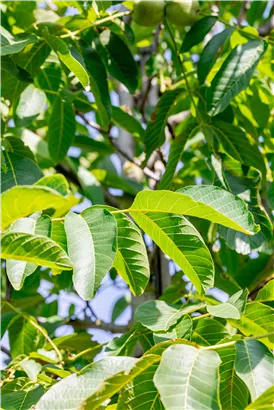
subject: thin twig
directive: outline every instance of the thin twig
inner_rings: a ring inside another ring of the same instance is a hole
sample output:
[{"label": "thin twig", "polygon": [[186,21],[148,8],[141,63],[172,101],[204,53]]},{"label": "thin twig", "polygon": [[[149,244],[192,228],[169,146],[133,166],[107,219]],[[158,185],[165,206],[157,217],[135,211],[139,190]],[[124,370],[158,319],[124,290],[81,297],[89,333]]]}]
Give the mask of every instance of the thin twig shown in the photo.
[{"label": "thin twig", "polygon": [[9,350],[8,349],[1,345],[0,347],[1,351],[7,355],[7,356],[11,357],[11,354]]},{"label": "thin twig", "polygon": [[115,143],[114,138],[110,135],[108,131],[103,130],[99,125],[87,119],[84,114],[83,114],[77,110],[76,109],[76,114],[88,125],[97,130],[101,133],[107,136],[110,142],[117,152],[130,162],[132,163],[141,169],[144,173],[144,174],[150,178],[154,179],[155,181],[159,181],[160,179],[158,175],[157,175],[152,171],[146,167],[142,168],[140,163],[138,161],[131,157],[125,152]]},{"label": "thin twig", "polygon": [[61,353],[57,346],[55,344],[42,327],[32,320],[30,320],[31,325],[37,329],[46,339],[51,345],[52,347],[55,351],[57,355],[60,362],[63,360],[62,354]]},{"label": "thin twig", "polygon": [[245,19],[246,13],[248,9],[249,1],[244,1],[241,8],[238,18],[237,22],[238,26],[241,26],[242,21]]},{"label": "thin twig", "polygon": [[87,319],[83,320],[77,319],[72,319],[66,324],[71,326],[75,329],[98,329],[113,333],[123,333],[128,331],[129,330],[129,326],[128,325],[122,326],[124,325],[117,325],[112,323],[108,323],[98,320],[95,322],[91,320]]}]

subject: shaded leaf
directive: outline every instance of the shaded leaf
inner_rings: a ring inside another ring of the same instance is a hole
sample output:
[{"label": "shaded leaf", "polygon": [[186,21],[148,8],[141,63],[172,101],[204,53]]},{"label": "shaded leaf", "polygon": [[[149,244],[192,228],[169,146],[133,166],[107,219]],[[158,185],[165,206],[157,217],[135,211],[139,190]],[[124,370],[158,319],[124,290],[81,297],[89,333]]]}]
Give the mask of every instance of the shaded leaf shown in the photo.
[{"label": "shaded leaf", "polygon": [[75,135],[76,124],[75,119],[75,115],[72,104],[66,100],[62,95],[58,95],[55,100],[49,122],[47,135],[49,152],[52,159],[55,163],[58,163],[64,158],[74,139]]},{"label": "shaded leaf", "polygon": [[194,46],[202,42],[205,37],[210,31],[216,22],[217,21],[217,17],[213,16],[207,16],[201,19],[200,19],[192,25],[190,29],[187,33],[183,41],[180,51],[182,53],[187,52]]},{"label": "shaded leaf", "polygon": [[178,164],[181,160],[185,147],[186,141],[194,135],[195,131],[198,131],[197,127],[197,123],[195,119],[189,116],[183,123],[183,128],[180,133],[175,139],[171,141],[169,154],[168,159],[166,166],[165,172],[162,177],[159,184],[158,189],[169,189],[172,183],[173,178]]},{"label": "shaded leaf", "polygon": [[16,36],[16,37],[9,33],[5,28],[1,27],[1,55],[8,55],[20,52],[27,44],[36,42],[37,41],[37,37],[33,35],[26,35]]},{"label": "shaded leaf", "polygon": [[204,83],[207,76],[214,64],[216,60],[218,55],[218,51],[223,45],[228,37],[233,33],[233,27],[229,27],[221,32],[213,36],[204,48],[200,56],[197,66],[197,71],[198,77],[200,84]]},{"label": "shaded leaf", "polygon": [[258,144],[250,137],[239,127],[235,125],[222,121],[214,120],[210,128],[224,148],[226,153],[236,160],[243,164],[253,167],[261,171],[263,179],[266,175],[266,168],[263,156],[259,149]]},{"label": "shaded leaf", "polygon": [[11,393],[3,394],[1,398],[1,406],[3,410],[9,410],[13,409],[28,410],[34,406],[40,398],[44,394],[44,389],[42,385],[38,386],[33,388],[29,390],[24,390],[14,391]]},{"label": "shaded leaf", "polygon": [[192,334],[191,340],[201,346],[206,346],[215,345],[223,339],[229,336],[229,334],[224,325],[219,321],[212,318],[203,318],[196,321],[197,323],[194,328]]},{"label": "shaded leaf", "polygon": [[103,63],[100,56],[97,52],[90,48],[88,49],[84,49],[84,58],[85,64],[89,74],[90,80],[90,84],[91,92],[93,93],[98,110],[98,115],[103,129],[107,130],[110,122],[111,117],[112,109],[109,92],[107,78],[107,74]]},{"label": "shaded leaf", "polygon": [[162,96],[157,104],[155,112],[152,118],[148,123],[144,136],[144,141],[146,148],[146,157],[149,158],[152,153],[155,149],[160,147],[165,141],[165,128],[167,124],[167,121],[173,110],[178,100],[178,97],[186,90],[178,88],[177,89],[168,91]]},{"label": "shaded leaf", "polygon": [[109,73],[115,78],[124,84],[128,88],[131,93],[134,93],[138,85],[139,77],[139,70],[137,64],[134,59],[132,54],[125,42],[117,35],[111,31],[107,29],[102,32],[100,36],[100,47],[98,44],[98,50],[100,53],[100,55],[103,59]]},{"label": "shaded leaf", "polygon": [[6,161],[6,173],[1,169],[1,193],[17,185],[31,185],[41,178],[43,175],[41,169],[36,165],[34,161],[29,158],[18,155],[4,150],[3,154]]},{"label": "shaded leaf", "polygon": [[112,109],[112,119],[115,124],[116,125],[124,129],[130,133],[133,137],[137,137],[143,139],[145,131],[138,120],[132,115],[131,115],[119,107],[113,106]]},{"label": "shaded leaf", "polygon": [[213,116],[223,111],[228,105],[231,99],[246,88],[247,88],[254,70],[267,48],[267,43],[262,40],[251,40],[244,44],[240,44],[232,50],[230,54],[224,62],[222,66],[215,76],[211,84],[211,87],[207,90],[206,94],[207,110],[209,115]]},{"label": "shaded leaf", "polygon": [[40,70],[41,65],[42,65],[48,56],[50,52],[50,48],[46,42],[40,40],[34,43],[28,44],[20,53],[13,55],[13,60],[20,67],[28,72],[34,77],[37,75]]},{"label": "shaded leaf", "polygon": [[127,295],[123,296],[116,301],[113,308],[112,313],[111,321],[114,322],[116,321],[129,305],[131,300],[131,299],[130,295]]},{"label": "shaded leaf", "polygon": [[9,329],[9,335],[10,349],[11,355],[13,359],[22,354],[27,355],[34,350],[36,350],[40,335],[37,333],[37,329],[32,325],[31,321],[36,319],[24,316],[20,316],[22,317],[18,318]]}]

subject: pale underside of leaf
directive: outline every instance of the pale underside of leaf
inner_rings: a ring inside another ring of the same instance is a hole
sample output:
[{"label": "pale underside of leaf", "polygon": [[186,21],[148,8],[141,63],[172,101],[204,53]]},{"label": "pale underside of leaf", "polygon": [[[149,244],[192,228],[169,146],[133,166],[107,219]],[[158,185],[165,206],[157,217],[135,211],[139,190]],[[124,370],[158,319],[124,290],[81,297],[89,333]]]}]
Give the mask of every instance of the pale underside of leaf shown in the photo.
[{"label": "pale underside of leaf", "polygon": [[213,351],[208,351],[197,349],[192,346],[184,345],[175,345],[167,348],[162,355],[162,360],[158,368],[154,377],[154,381],[166,410],[188,410],[192,409],[207,410],[220,410],[218,399],[218,384],[219,380],[218,373],[218,369],[221,361],[217,353]]}]

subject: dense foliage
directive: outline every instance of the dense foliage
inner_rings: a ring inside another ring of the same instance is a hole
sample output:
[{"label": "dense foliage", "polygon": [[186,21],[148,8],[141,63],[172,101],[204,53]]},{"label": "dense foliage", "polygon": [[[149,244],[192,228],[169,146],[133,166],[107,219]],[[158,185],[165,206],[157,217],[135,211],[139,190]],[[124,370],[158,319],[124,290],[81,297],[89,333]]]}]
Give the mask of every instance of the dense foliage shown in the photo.
[{"label": "dense foliage", "polygon": [[[5,367],[2,373],[2,410],[48,409],[169,410],[239,410],[272,408],[274,389],[273,355],[274,329],[273,245],[272,230],[274,202],[273,169],[274,165],[273,40],[272,1],[189,2],[192,6],[177,2],[87,1],[3,1],[1,5],[1,43],[2,95],[1,99],[2,163],[1,177],[2,201],[2,330]],[[119,293],[112,311],[112,322],[102,321],[108,302],[104,293],[107,288]],[[95,329],[121,334],[106,343],[98,343]],[[132,320],[124,325],[120,319],[131,308]],[[93,308],[101,296],[101,309]]]}]

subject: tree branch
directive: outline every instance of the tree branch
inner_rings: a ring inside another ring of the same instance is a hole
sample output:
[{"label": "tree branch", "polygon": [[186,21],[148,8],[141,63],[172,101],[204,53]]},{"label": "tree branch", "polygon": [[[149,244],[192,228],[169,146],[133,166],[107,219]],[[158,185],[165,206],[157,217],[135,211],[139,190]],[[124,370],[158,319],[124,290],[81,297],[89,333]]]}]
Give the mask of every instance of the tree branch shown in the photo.
[{"label": "tree branch", "polygon": [[98,320],[94,322],[88,319],[83,320],[77,319],[72,319],[67,323],[66,324],[71,326],[75,329],[97,329],[102,330],[113,333],[123,333],[129,331],[130,328],[129,325],[116,325],[112,323],[107,323],[100,320]]},{"label": "tree branch", "polygon": [[9,350],[8,349],[1,345],[0,347],[1,351],[7,355],[7,356],[11,357],[11,354]]},{"label": "tree branch", "polygon": [[80,112],[76,109],[76,114],[81,118],[82,118],[85,123],[108,137],[110,142],[117,152],[130,162],[142,169],[143,173],[150,178],[154,179],[155,181],[159,181],[160,179],[158,175],[157,175],[152,171],[146,167],[142,168],[140,163],[136,160],[132,158],[125,152],[118,147],[113,138],[109,133],[109,132],[104,130],[97,124],[93,122],[86,119],[85,115]]},{"label": "tree branch", "polygon": [[245,18],[246,14],[249,4],[249,1],[244,1],[241,8],[238,18],[237,23],[240,27],[242,22]]}]

